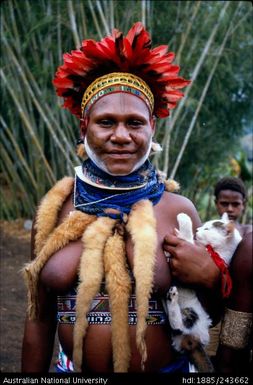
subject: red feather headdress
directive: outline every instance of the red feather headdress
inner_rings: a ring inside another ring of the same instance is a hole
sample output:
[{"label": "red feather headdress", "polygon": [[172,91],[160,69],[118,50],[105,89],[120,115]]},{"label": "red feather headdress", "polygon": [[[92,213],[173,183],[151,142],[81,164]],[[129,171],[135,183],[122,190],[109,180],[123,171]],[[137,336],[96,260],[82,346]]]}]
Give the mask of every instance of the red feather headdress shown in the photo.
[{"label": "red feather headdress", "polygon": [[158,117],[163,118],[169,116],[169,110],[175,107],[178,101],[182,98],[184,94],[178,90],[191,83],[178,75],[180,67],[172,64],[175,56],[173,52],[168,52],[168,46],[164,45],[151,49],[151,43],[150,36],[141,23],[137,21],[124,38],[123,33],[116,29],[114,29],[111,35],[106,37],[99,42],[92,40],[84,40],[80,49],[63,54],[64,64],[58,67],[53,83],[56,89],[58,96],[64,97],[64,103],[63,107],[69,109],[71,113],[81,118],[81,106],[84,93],[89,85],[99,77],[114,72],[123,72],[133,74],[144,80],[151,90],[154,97],[154,114]]}]

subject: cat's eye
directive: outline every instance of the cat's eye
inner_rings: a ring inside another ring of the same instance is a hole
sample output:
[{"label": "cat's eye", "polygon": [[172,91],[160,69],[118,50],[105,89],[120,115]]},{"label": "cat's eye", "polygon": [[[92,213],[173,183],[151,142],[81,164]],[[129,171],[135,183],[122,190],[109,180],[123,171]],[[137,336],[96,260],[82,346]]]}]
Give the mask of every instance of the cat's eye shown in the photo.
[{"label": "cat's eye", "polygon": [[216,227],[223,227],[224,225],[225,224],[221,221],[215,221],[217,222],[213,222],[213,226]]}]

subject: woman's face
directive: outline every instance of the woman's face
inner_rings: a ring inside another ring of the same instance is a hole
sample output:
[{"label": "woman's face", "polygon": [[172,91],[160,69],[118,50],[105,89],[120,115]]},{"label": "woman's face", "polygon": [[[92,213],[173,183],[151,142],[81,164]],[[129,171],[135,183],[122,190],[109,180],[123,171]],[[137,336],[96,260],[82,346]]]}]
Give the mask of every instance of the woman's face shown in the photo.
[{"label": "woman's face", "polygon": [[86,118],[87,124],[84,128],[83,133],[91,150],[107,172],[114,175],[125,175],[130,174],[133,170],[142,165],[146,158],[145,156],[150,149],[150,145],[154,131],[154,121],[147,106],[144,101],[137,97],[126,93],[115,93],[103,97],[94,104],[90,111],[89,117]]}]

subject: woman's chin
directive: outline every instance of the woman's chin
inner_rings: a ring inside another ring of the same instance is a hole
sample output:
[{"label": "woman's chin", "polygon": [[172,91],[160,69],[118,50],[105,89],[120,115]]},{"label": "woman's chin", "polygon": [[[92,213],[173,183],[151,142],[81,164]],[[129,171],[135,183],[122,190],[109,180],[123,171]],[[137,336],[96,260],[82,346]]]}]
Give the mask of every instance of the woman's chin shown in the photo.
[{"label": "woman's chin", "polygon": [[122,176],[130,174],[134,168],[135,165],[126,161],[121,159],[122,160],[117,160],[117,162],[112,162],[114,163],[108,162],[109,163],[104,163],[104,167],[109,174],[116,176]]}]

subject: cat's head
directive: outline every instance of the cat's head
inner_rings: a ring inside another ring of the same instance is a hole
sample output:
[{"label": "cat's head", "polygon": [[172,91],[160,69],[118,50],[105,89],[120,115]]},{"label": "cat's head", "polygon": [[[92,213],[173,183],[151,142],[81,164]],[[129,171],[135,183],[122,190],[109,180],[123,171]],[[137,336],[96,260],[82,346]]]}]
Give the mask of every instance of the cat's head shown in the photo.
[{"label": "cat's head", "polygon": [[208,244],[212,245],[214,248],[224,245],[228,242],[234,237],[234,233],[237,232],[234,222],[229,220],[227,213],[224,213],[221,218],[209,221],[205,223],[197,229],[196,234],[196,238],[198,242],[206,246]]}]

